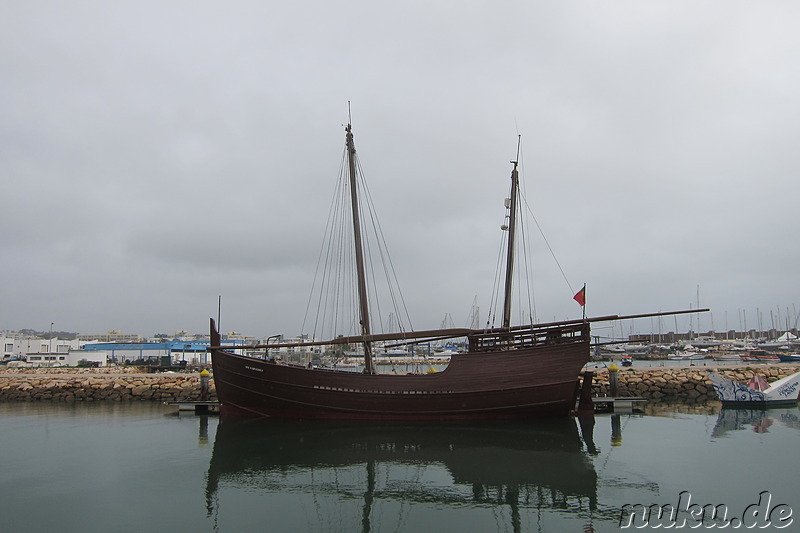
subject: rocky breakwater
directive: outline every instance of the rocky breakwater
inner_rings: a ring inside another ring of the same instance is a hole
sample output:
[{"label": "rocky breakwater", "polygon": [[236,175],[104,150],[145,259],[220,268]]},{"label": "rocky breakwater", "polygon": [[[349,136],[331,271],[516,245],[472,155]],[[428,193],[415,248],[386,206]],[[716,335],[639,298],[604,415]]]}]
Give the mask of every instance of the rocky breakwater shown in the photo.
[{"label": "rocky breakwater", "polygon": [[[800,370],[798,366],[723,367],[703,367],[697,366],[685,367],[643,368],[634,369],[628,368],[618,370],[618,387],[617,396],[640,397],[656,400],[674,400],[698,402],[719,399],[708,377],[707,371],[712,371],[744,384],[748,383],[755,374],[762,374],[769,383],[792,374]],[[611,396],[608,370],[591,369],[595,372],[592,390],[594,396]]]},{"label": "rocky breakwater", "polygon": [[[41,369],[48,373],[32,372],[0,373],[0,401],[12,401],[35,402],[39,401],[58,402],[87,401],[200,401],[200,378],[198,373],[165,373],[161,374],[94,372],[71,372],[61,371],[57,373]],[[210,381],[209,400],[216,400],[213,380]]]}]

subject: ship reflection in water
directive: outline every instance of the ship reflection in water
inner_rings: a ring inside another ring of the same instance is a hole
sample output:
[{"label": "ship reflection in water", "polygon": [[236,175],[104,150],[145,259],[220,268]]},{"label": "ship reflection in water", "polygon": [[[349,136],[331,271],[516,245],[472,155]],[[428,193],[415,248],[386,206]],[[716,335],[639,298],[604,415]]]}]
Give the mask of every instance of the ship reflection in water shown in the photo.
[{"label": "ship reflection in water", "polygon": [[207,475],[206,502],[208,513],[219,524],[226,513],[251,513],[254,525],[261,523],[273,531],[296,530],[300,523],[307,530],[371,531],[376,530],[437,530],[444,513],[451,524],[464,526],[461,530],[527,530],[536,522],[575,520],[584,527],[597,511],[597,476],[590,456],[598,453],[592,440],[593,419],[578,421],[568,418],[527,423],[503,423],[478,425],[410,426],[343,425],[331,423],[258,420],[220,420],[214,439],[213,451]]}]

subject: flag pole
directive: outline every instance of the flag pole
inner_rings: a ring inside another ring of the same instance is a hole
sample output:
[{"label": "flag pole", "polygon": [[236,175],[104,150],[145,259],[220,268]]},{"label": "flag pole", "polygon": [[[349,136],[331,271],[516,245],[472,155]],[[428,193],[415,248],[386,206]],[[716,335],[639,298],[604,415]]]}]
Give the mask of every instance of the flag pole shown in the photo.
[{"label": "flag pole", "polygon": [[585,322],[586,318],[586,284],[584,283],[583,287],[572,297],[582,308],[582,312],[583,316],[582,318]]},{"label": "flag pole", "polygon": [[585,322],[587,316],[586,311],[586,283],[584,283],[583,289],[584,305],[582,306],[583,312],[583,319]]}]

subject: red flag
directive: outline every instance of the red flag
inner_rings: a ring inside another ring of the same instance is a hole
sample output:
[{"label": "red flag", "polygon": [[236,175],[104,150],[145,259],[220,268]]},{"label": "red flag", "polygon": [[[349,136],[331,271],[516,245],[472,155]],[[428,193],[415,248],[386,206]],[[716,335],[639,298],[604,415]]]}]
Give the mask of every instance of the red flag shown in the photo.
[{"label": "red flag", "polygon": [[577,292],[574,296],[574,300],[578,302],[580,306],[585,306],[585,296],[586,286],[584,285],[582,289]]}]

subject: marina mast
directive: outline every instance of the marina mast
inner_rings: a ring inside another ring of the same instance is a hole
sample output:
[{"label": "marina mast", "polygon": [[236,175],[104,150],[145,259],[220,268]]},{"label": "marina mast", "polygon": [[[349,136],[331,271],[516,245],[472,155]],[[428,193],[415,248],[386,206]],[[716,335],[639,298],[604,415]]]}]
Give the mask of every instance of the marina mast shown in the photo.
[{"label": "marina mast", "polygon": [[[360,307],[360,316],[361,334],[365,338],[371,334],[370,325],[363,248],[360,221],[356,174],[355,149],[351,126],[348,122],[346,129],[346,143],[348,158],[350,191],[353,225],[355,253],[358,284],[358,291]],[[372,354],[371,342],[365,340],[363,344],[365,360],[365,366],[364,373],[375,374],[375,369]]]},{"label": "marina mast", "polygon": [[511,175],[512,184],[511,187],[511,196],[507,201],[509,210],[508,241],[506,264],[506,274],[504,294],[504,306],[503,313],[502,328],[509,328],[511,317],[511,303],[513,272],[515,248],[516,221],[517,211],[517,200],[519,180],[517,167],[519,161],[512,161],[513,167]]}]

